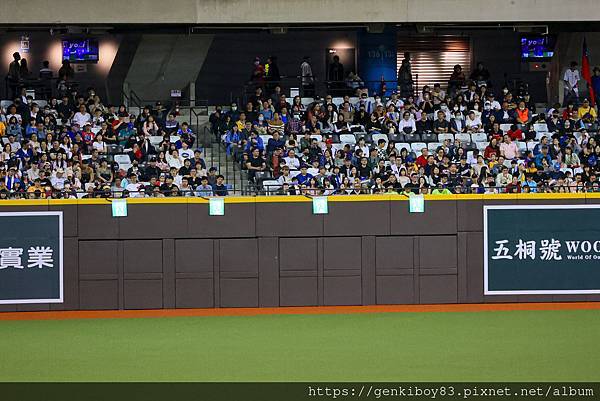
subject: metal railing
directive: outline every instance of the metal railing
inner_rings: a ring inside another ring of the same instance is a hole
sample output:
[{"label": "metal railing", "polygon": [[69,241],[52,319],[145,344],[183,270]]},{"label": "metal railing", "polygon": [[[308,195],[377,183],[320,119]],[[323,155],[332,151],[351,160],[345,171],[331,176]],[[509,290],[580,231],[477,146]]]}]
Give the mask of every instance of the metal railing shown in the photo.
[{"label": "metal railing", "polygon": [[[263,93],[271,94],[276,86],[280,86],[283,93],[289,94],[290,88],[298,88],[300,97],[309,97],[331,95],[335,97],[342,97],[346,95],[355,96],[357,90],[361,88],[369,88],[378,87],[375,93],[381,94],[384,83],[387,88],[386,92],[389,93],[393,91],[389,88],[397,85],[397,80],[378,80],[356,81],[357,87],[348,86],[346,81],[340,81],[320,80],[315,77],[307,95],[307,88],[302,85],[303,80],[301,76],[283,76],[279,81],[250,81],[243,85],[240,94],[236,97],[233,95],[231,101],[240,104],[246,104],[250,98],[255,94],[255,90],[259,87],[263,89]],[[415,79],[413,85],[413,95],[418,95],[418,75],[415,75]]]},{"label": "metal railing", "polygon": [[600,193],[600,186],[596,185],[592,186],[583,184],[571,185],[553,185],[539,184],[533,189],[524,184],[511,190],[505,186],[472,186],[416,187],[406,191],[392,188],[384,189],[375,189],[363,185],[350,188],[327,188],[311,187],[304,185],[278,185],[248,184],[244,191],[237,189],[227,188],[226,193],[216,190],[197,188],[180,188],[169,190],[140,184],[138,190],[131,191],[124,188],[116,189],[112,187],[110,189],[94,188],[87,191],[46,189],[42,188],[38,191],[30,192],[0,191],[0,200],[37,199],[86,199],[103,198],[110,199],[133,198],[170,197],[195,197],[204,198],[224,196],[286,196],[293,195],[310,196],[357,195],[381,195],[398,194],[406,196],[421,194],[433,195],[437,194],[444,195],[448,194],[455,195],[479,194],[483,195],[487,194],[550,193]]}]

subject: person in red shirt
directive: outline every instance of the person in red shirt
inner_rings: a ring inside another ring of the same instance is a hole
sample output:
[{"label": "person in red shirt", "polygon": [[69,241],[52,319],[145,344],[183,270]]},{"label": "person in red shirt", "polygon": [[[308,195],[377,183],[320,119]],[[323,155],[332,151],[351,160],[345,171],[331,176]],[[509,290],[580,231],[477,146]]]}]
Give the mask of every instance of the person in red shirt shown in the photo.
[{"label": "person in red shirt", "polygon": [[513,124],[510,129],[507,133],[510,138],[514,141],[518,141],[524,139],[524,135],[522,130],[515,124]]},{"label": "person in red shirt", "polygon": [[421,154],[418,158],[417,156],[416,162],[419,167],[425,167],[426,163],[427,165],[427,160],[429,155],[428,150],[427,148],[423,148],[421,151]]}]

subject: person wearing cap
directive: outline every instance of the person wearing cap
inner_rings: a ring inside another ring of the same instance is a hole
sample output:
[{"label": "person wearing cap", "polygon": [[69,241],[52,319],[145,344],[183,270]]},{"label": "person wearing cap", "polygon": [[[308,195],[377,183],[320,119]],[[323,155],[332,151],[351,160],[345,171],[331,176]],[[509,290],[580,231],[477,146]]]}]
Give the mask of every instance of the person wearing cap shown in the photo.
[{"label": "person wearing cap", "polygon": [[64,169],[59,167],[56,171],[54,176],[50,179],[52,187],[56,190],[60,190],[59,191],[64,189],[64,185],[67,180],[64,174]]},{"label": "person wearing cap", "polygon": [[589,115],[587,118],[591,120],[591,122],[594,122],[597,118],[597,113],[595,108],[590,106],[590,101],[586,98],[582,101],[582,105],[578,108],[577,115],[579,119],[582,119]]},{"label": "person wearing cap", "polygon": [[136,174],[134,173],[130,173],[127,177],[127,184],[124,188],[129,191],[130,195],[130,197],[141,197],[139,193],[139,189],[141,186],[138,182],[138,178]]}]

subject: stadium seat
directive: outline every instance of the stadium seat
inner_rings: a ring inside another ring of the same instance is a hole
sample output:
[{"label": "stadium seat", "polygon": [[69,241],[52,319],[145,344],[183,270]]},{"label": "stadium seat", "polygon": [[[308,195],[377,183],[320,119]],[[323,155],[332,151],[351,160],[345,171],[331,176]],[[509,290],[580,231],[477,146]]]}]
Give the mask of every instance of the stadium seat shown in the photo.
[{"label": "stadium seat", "polygon": [[395,148],[400,152],[403,150],[401,149],[405,149],[410,152],[411,150],[411,145],[408,143],[395,143]]},{"label": "stadium seat", "polygon": [[466,150],[468,151],[472,151],[477,149],[477,145],[475,142],[465,141],[463,142],[461,142],[461,147]]},{"label": "stadium seat", "polygon": [[500,129],[505,133],[511,129],[511,125],[513,124],[500,124]]},{"label": "stadium seat", "polygon": [[373,134],[372,137],[372,142],[376,145],[381,139],[385,140],[386,143],[386,145],[389,140],[388,136],[386,134],[382,134],[381,133],[377,134]]},{"label": "stadium seat", "polygon": [[115,155],[114,159],[115,161],[118,165],[120,169],[127,171],[132,165],[131,160],[128,155],[124,154],[119,154],[121,155]]},{"label": "stadium seat", "polygon": [[535,147],[537,144],[537,142],[528,142],[527,145],[527,150],[531,150],[532,151]]},{"label": "stadium seat", "polygon": [[467,133],[460,133],[455,135],[455,140],[459,140],[464,143],[467,142],[471,142],[471,135]]},{"label": "stadium seat", "polygon": [[548,129],[547,124],[543,124],[539,123],[537,124],[533,124],[533,129],[538,133],[547,133],[548,131]]},{"label": "stadium seat", "polygon": [[401,142],[406,142],[405,134],[401,133],[395,133],[393,134],[388,134],[388,136],[391,141],[396,143]]},{"label": "stadium seat", "polygon": [[416,142],[410,144],[411,148],[412,151],[416,153],[420,154],[422,148],[427,148],[427,144],[422,142]]},{"label": "stadium seat", "polygon": [[318,142],[322,142],[323,138],[322,139],[322,135],[318,134],[312,134],[311,137],[311,139],[317,139]]},{"label": "stadium seat", "polygon": [[516,141],[516,143],[520,152],[525,152],[527,149],[527,143],[523,141]]},{"label": "stadium seat", "polygon": [[475,133],[471,135],[471,137],[473,142],[487,142],[487,134],[483,133]]},{"label": "stadium seat", "polygon": [[350,144],[354,145],[356,143],[356,139],[354,135],[352,134],[340,134],[340,142],[343,144]]},{"label": "stadium seat", "polygon": [[262,138],[263,144],[266,147],[267,144],[269,139],[271,138],[271,135],[260,135],[261,140]]},{"label": "stadium seat", "polygon": [[261,183],[263,188],[267,194],[271,194],[275,193],[279,190],[281,186],[278,180],[265,180]]},{"label": "stadium seat", "polygon": [[41,109],[42,109],[47,105],[47,101],[42,99],[35,99],[33,102],[37,104],[40,108]]},{"label": "stadium seat", "polygon": [[488,145],[486,142],[475,142],[477,149],[483,152]]},{"label": "stadium seat", "polygon": [[110,155],[117,155],[123,153],[123,147],[118,145],[110,144],[111,145],[107,145],[107,154]]},{"label": "stadium seat", "polygon": [[3,100],[1,101],[0,102],[0,108],[1,106],[4,110],[5,109],[10,106],[14,102],[11,100]]},{"label": "stadium seat", "polygon": [[430,152],[436,152],[439,147],[443,145],[443,143],[439,142],[431,142],[427,144],[427,147]]},{"label": "stadium seat", "polygon": [[423,133],[425,134],[421,134],[421,137],[422,141],[427,143],[432,142],[437,142],[438,140],[438,135],[434,133]]},{"label": "stadium seat", "polygon": [[171,143],[174,143],[180,140],[180,137],[176,135],[171,135],[170,138],[169,137]]},{"label": "stadium seat", "polygon": [[154,146],[158,146],[161,142],[163,139],[163,137],[161,136],[150,136],[149,139],[150,143]]},{"label": "stadium seat", "polygon": [[441,142],[446,141],[444,140],[449,139],[452,143],[454,140],[454,135],[452,134],[446,133],[448,134],[439,134],[438,137],[438,141]]},{"label": "stadium seat", "polygon": [[91,133],[92,131],[95,135],[102,129],[99,127],[93,127],[92,129],[91,127]]},{"label": "stadium seat", "polygon": [[301,98],[301,102],[305,107],[309,105],[314,102],[314,98]]},{"label": "stadium seat", "polygon": [[413,143],[418,142],[422,142],[422,139],[420,134],[418,134],[414,133],[416,134],[405,134],[405,136],[406,142]]}]

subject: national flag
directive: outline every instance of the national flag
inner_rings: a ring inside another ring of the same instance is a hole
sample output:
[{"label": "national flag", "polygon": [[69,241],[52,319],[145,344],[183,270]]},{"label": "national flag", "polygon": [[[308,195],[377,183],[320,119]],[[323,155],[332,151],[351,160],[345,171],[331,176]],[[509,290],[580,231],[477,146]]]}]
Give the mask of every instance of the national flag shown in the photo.
[{"label": "national flag", "polygon": [[589,90],[590,102],[592,108],[595,104],[595,97],[593,88],[592,84],[591,71],[590,66],[588,49],[585,37],[584,38],[583,44],[582,61],[581,66],[582,78],[587,82]]}]

